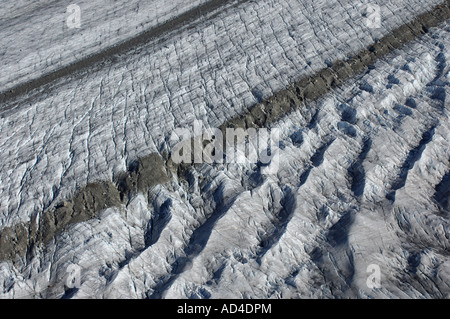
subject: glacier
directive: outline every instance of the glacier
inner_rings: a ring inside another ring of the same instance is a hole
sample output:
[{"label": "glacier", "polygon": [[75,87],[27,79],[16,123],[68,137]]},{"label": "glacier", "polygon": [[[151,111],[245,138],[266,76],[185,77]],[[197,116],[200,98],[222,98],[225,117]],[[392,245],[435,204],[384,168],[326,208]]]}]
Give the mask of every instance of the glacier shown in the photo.
[{"label": "glacier", "polygon": [[[314,101],[309,101],[269,125],[281,131],[280,160],[276,174],[264,174],[264,167],[257,163],[192,165],[182,174],[171,174],[167,168],[168,179],[143,191],[130,193],[129,199],[105,209],[94,218],[71,225],[44,245],[35,247],[24,256],[0,262],[0,297],[5,298],[358,298],[450,298],[448,206],[449,144],[448,98],[450,81],[450,26],[447,20],[416,40],[382,58],[365,71]],[[378,30],[367,27],[361,14],[365,1],[266,1],[240,1],[212,13],[208,19],[195,21],[94,67],[67,75],[28,94],[5,101],[0,110],[1,187],[0,202],[0,230],[35,222],[50,210],[69,200],[77,189],[98,181],[113,181],[137,159],[152,153],[170,153],[174,146],[167,137],[177,127],[189,127],[196,120],[217,127],[303,77],[313,74],[334,61],[350,57],[441,1],[372,1],[382,8],[383,25]],[[67,36],[64,30],[47,30],[57,38],[30,46],[17,43],[37,55],[17,66],[14,53],[3,52],[6,71],[0,80],[3,88],[73,62],[78,57],[120,42],[136,32],[150,27],[147,14],[137,16],[130,27],[119,11],[131,12],[136,4],[128,1],[122,8],[94,8],[108,23],[88,27],[89,41]],[[162,21],[201,4],[200,0],[162,8]],[[81,278],[78,289],[67,289],[67,270],[73,265],[79,266]],[[377,265],[381,272],[380,288],[369,288],[367,282],[369,265]],[[54,59],[53,41],[78,48]],[[97,27],[118,35],[99,45]],[[3,32],[11,37],[22,18],[19,14]],[[34,16],[43,24],[53,5],[39,7],[46,14]],[[22,4],[10,1],[11,8]],[[8,9],[0,13],[8,18]]]}]

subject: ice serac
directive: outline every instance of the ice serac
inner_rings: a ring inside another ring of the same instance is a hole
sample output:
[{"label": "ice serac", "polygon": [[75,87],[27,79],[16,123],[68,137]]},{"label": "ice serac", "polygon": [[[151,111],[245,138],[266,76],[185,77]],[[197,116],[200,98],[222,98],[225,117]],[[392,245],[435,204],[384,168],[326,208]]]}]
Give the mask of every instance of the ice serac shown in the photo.
[{"label": "ice serac", "polygon": [[[362,1],[271,1],[245,2],[214,13],[207,21],[187,26],[136,49],[135,55],[121,56],[111,65],[68,75],[42,89],[7,102],[0,121],[1,176],[0,217],[2,231],[41,220],[35,216],[57,209],[70,209],[77,189],[99,190],[98,182],[111,183],[115,195],[101,203],[84,194],[84,207],[98,206],[98,216],[75,221],[17,259],[0,263],[0,293],[2,297],[79,298],[87,297],[126,298],[186,298],[403,297],[449,297],[449,254],[448,193],[449,157],[450,29],[448,20],[415,41],[377,60],[368,70],[315,100],[294,106],[289,114],[280,113],[269,125],[281,129],[280,160],[277,174],[264,174],[266,168],[259,164],[227,165],[194,165],[171,174],[170,169],[153,170],[164,165],[173,146],[167,138],[174,128],[191,125],[196,118],[216,127],[303,77],[332,65],[332,61],[347,59],[439,1],[380,1],[383,23],[380,29],[368,29],[361,14]],[[369,265],[377,265],[381,272],[381,286],[374,290],[367,285]],[[73,289],[67,283],[68,269],[80,268],[80,286]]]}]

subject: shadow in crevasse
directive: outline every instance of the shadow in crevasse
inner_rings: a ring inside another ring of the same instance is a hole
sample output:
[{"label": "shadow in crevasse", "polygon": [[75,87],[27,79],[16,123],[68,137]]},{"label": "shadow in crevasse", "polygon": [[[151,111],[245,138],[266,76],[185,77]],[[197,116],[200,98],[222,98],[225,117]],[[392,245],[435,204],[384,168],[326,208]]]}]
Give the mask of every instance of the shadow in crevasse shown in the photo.
[{"label": "shadow in crevasse", "polygon": [[372,139],[368,138],[364,140],[362,149],[357,159],[348,169],[348,173],[351,179],[351,189],[354,195],[357,197],[361,196],[363,194],[365,186],[365,171],[363,165],[364,160],[366,159],[367,155],[371,148],[372,144]]}]

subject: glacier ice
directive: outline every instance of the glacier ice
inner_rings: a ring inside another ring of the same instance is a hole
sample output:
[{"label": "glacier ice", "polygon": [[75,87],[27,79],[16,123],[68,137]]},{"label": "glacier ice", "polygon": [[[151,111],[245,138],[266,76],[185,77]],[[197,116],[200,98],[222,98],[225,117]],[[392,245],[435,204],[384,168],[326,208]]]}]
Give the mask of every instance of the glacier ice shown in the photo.
[{"label": "glacier ice", "polygon": [[[32,297],[179,298],[297,298],[372,297],[385,298],[450,297],[448,208],[443,205],[448,189],[450,123],[448,117],[450,27],[447,21],[412,43],[376,62],[370,70],[272,124],[281,130],[281,153],[278,174],[265,175],[260,164],[203,164],[190,167],[183,178],[174,174],[167,183],[154,186],[149,192],[134,194],[124,206],[107,208],[96,218],[72,225],[44,247],[36,247],[34,256],[0,264],[0,297]],[[2,151],[0,209],[1,229],[29,221],[34,213],[40,213],[71,196],[76,187],[100,180],[112,180],[134,160],[151,153],[171,150],[166,136],[175,128],[191,125],[197,118],[216,126],[303,76],[316,71],[333,61],[353,54],[439,1],[380,1],[386,20],[381,30],[366,29],[357,17],[359,1],[277,1],[243,2],[191,28],[185,28],[142,47],[139,52],[121,57],[112,65],[70,75],[38,92],[8,102],[0,118],[0,147]],[[69,296],[66,281],[68,267],[75,264],[81,268],[81,286]],[[367,286],[368,266],[375,264],[381,268],[381,287],[373,290]],[[110,28],[124,30],[116,40],[129,35],[118,17]],[[41,72],[40,63],[29,63]],[[59,61],[70,63],[69,56]]]}]

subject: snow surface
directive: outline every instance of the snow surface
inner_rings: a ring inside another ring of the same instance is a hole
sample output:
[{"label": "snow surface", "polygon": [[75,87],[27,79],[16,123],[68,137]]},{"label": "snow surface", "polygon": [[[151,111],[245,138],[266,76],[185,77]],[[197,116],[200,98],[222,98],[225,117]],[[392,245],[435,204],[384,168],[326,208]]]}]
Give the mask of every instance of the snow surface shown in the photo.
[{"label": "snow surface", "polygon": [[[96,219],[74,225],[46,247],[42,254],[24,264],[0,263],[0,297],[63,297],[67,270],[73,263],[81,268],[81,286],[70,297],[140,298],[151,297],[177,298],[408,297],[450,297],[449,214],[434,200],[438,185],[449,175],[449,162],[450,26],[448,21],[417,41],[377,62],[370,71],[304,108],[292,113],[273,125],[282,131],[279,169],[277,175],[264,175],[258,165],[204,165],[192,169],[188,183],[176,179],[152,189],[150,203],[144,194],[137,195],[127,206],[108,208]],[[383,29],[367,29],[360,20],[351,18],[360,15],[355,1],[276,1],[258,1],[232,8],[199,26],[172,35],[160,43],[151,43],[132,56],[122,57],[112,68],[77,74],[62,80],[36,97],[18,99],[0,120],[1,182],[0,206],[2,227],[28,221],[31,215],[70,195],[77,186],[100,179],[111,180],[114,173],[125,170],[129,161],[139,156],[170,148],[165,139],[174,128],[191,124],[195,118],[216,126],[255,102],[255,89],[266,97],[300,77],[323,67],[326,59],[334,60],[356,52],[438,1],[392,1],[383,6]],[[366,286],[367,267],[372,264],[380,265],[381,287],[373,290]]]},{"label": "snow surface", "polygon": [[[148,29],[162,23],[207,1],[203,0],[140,1],[136,0],[126,1],[110,1],[65,0],[61,1],[47,0],[34,1],[30,0],[4,0],[0,9],[0,52],[2,72],[0,76],[0,86],[2,90],[7,90],[24,81],[38,77],[74,62],[82,58],[119,43]],[[66,22],[71,13],[67,8],[71,3],[80,6],[81,29],[70,29]]]},{"label": "snow surface", "polygon": [[[326,62],[344,58],[357,52],[440,1],[436,0],[425,1],[409,0],[379,1],[382,15],[382,29],[373,29],[368,27],[363,16],[365,1],[266,1],[245,2],[236,7],[231,7],[192,29],[186,27],[136,49],[136,53],[117,57],[117,62],[74,74],[59,80],[51,87],[45,87],[35,96],[15,99],[4,106],[8,111],[0,111],[0,147],[2,154],[0,177],[0,227],[10,226],[28,221],[31,215],[71,195],[76,187],[98,180],[111,180],[115,174],[126,170],[128,164],[136,158],[165,148],[167,138],[175,128],[189,126],[197,119],[216,127],[252,105],[261,97],[267,97],[305,75],[309,75],[326,66]],[[28,24],[20,24],[26,28],[33,28]]]}]

